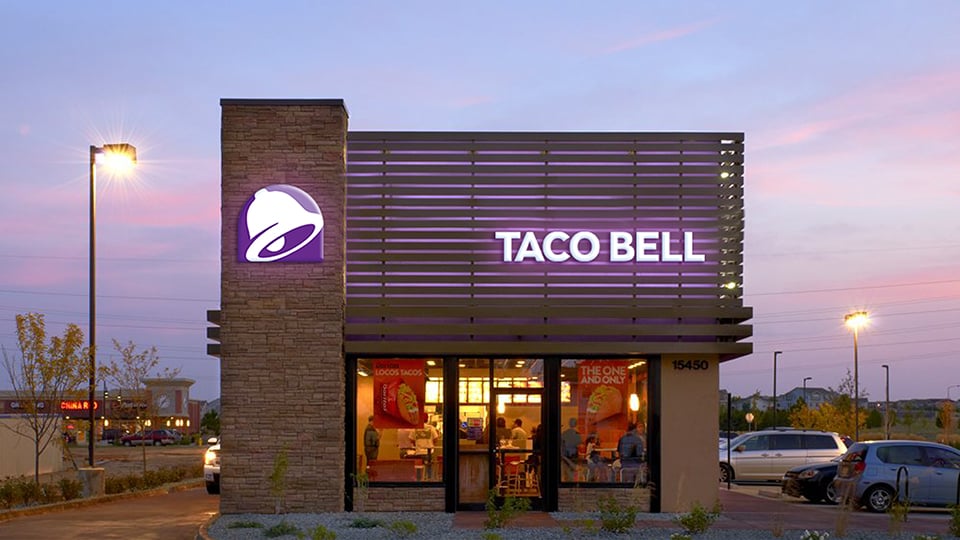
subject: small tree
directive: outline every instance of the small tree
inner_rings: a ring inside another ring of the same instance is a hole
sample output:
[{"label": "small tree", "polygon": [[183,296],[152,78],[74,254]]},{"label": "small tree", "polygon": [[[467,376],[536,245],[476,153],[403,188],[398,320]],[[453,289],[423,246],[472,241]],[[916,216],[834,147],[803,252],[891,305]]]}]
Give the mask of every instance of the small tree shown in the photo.
[{"label": "small tree", "polygon": [[220,418],[216,410],[209,410],[201,419],[200,423],[201,433],[211,433],[216,436],[220,436],[220,425],[221,423]]},{"label": "small tree", "polygon": [[40,457],[54,439],[60,444],[62,440],[58,432],[61,418],[59,407],[64,398],[72,395],[82,383],[87,373],[87,349],[82,346],[85,337],[79,327],[73,324],[68,324],[62,336],[52,336],[48,339],[43,315],[38,313],[29,313],[16,315],[19,358],[13,358],[3,349],[4,365],[11,382],[17,400],[34,442],[35,458],[34,482],[39,484]]},{"label": "small tree", "polygon": [[[119,359],[112,358],[102,368],[102,377],[111,381],[124,392],[124,398],[129,397],[139,412],[136,416],[135,423],[137,432],[144,432],[148,420],[155,416],[158,408],[148,394],[144,380],[156,369],[160,361],[156,347],[137,351],[136,345],[131,341],[123,346],[118,340],[112,339],[114,348],[119,354]],[[142,455],[143,475],[147,473],[146,445],[144,440]],[[162,377],[173,378],[179,373],[179,369],[173,370],[165,369]]]},{"label": "small tree", "polygon": [[942,429],[945,440],[948,440],[950,435],[952,434],[956,425],[954,420],[955,404],[951,401],[943,401],[938,408],[936,419],[936,426]]}]

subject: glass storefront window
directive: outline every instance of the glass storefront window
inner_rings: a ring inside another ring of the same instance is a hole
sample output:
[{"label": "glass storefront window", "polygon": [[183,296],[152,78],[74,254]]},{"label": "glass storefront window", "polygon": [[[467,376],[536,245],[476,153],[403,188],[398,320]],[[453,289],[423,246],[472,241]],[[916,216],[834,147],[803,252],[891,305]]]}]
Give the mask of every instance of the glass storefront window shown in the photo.
[{"label": "glass storefront window", "polygon": [[371,483],[386,482],[442,482],[442,464],[443,456],[442,433],[443,360],[435,358],[411,359],[374,359],[360,358],[357,363],[357,427],[358,471],[365,471]]},{"label": "glass storefront window", "polygon": [[648,405],[648,366],[645,360],[610,359],[568,360],[561,362],[561,441],[559,451],[561,463],[561,480],[566,483],[614,483],[634,485],[645,482],[647,469],[646,424]]}]

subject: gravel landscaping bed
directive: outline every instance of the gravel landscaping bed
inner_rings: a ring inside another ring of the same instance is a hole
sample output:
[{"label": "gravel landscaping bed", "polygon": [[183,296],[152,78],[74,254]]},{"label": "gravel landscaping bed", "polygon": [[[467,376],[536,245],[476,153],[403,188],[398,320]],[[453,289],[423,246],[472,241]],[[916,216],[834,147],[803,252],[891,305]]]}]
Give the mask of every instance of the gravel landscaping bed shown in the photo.
[{"label": "gravel landscaping bed", "polygon": [[[668,540],[672,534],[682,532],[680,528],[672,522],[673,514],[640,514],[637,520],[640,525],[626,534],[616,534],[599,531],[600,521],[597,514],[550,513],[562,526],[547,528],[530,528],[478,529],[454,528],[454,514],[441,513],[392,512],[388,513],[344,513],[265,515],[261,514],[239,514],[219,517],[208,529],[209,536],[215,540],[250,540],[267,538],[265,531],[281,523],[294,527],[309,539],[313,530],[320,525],[335,533],[338,540],[362,539],[367,540],[404,538],[425,539],[540,539],[621,538],[660,540]],[[770,530],[733,530],[716,527],[692,537],[696,540],[759,540],[776,539],[799,540],[804,531],[786,530],[778,537]],[[883,533],[872,531],[847,531],[844,540],[867,540],[888,537]],[[416,525],[416,531],[408,536],[391,528],[396,522],[407,522]],[[382,525],[370,528],[358,528],[351,525],[359,518],[378,521]],[[263,526],[258,528],[239,528],[230,524],[257,523]],[[912,539],[915,535],[904,533],[899,538]],[[279,538],[296,538],[296,531],[289,534]],[[584,520],[593,520],[593,524],[587,527]],[[832,530],[827,529],[831,538],[836,538]]]}]

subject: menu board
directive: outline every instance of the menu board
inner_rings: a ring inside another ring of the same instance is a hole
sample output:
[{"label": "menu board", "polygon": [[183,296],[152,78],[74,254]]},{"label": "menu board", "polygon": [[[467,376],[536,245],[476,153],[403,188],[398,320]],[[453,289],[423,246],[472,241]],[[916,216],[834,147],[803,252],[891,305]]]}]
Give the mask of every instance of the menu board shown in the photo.
[{"label": "menu board", "polygon": [[625,430],[627,422],[628,373],[630,362],[617,360],[589,360],[578,363],[578,413],[580,425],[584,427],[586,433],[595,433],[601,428],[606,430],[610,429]]},{"label": "menu board", "polygon": [[424,410],[425,394],[425,360],[374,360],[373,365],[373,385],[374,427],[379,428],[408,428],[421,427],[427,418]]}]

